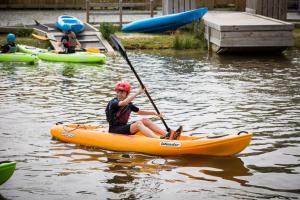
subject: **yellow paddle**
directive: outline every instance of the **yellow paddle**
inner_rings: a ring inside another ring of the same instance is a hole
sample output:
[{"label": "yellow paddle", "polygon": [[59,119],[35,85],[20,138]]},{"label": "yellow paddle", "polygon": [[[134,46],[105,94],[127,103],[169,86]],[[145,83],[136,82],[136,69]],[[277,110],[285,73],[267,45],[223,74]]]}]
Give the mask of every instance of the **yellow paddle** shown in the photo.
[{"label": "yellow paddle", "polygon": [[[32,36],[37,39],[44,41],[53,40],[51,41],[56,41],[56,40],[48,38],[44,36],[39,35],[32,33]],[[82,48],[84,51],[92,53],[100,53],[100,49],[95,47],[91,47],[89,48]]]}]

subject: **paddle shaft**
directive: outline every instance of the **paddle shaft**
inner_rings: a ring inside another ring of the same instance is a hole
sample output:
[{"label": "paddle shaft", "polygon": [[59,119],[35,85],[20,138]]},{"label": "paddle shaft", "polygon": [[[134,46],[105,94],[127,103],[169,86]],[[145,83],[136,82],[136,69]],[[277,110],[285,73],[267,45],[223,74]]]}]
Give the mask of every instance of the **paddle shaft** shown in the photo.
[{"label": "paddle shaft", "polygon": [[[151,97],[143,83],[139,76],[135,70],[127,56],[127,55],[123,57],[126,59],[126,60],[131,69],[135,75],[142,88],[145,89],[145,92],[147,96],[157,113],[160,115],[160,113],[157,107]],[[164,125],[167,131],[171,130],[170,129],[166,123],[163,117],[161,115],[160,118]]]}]

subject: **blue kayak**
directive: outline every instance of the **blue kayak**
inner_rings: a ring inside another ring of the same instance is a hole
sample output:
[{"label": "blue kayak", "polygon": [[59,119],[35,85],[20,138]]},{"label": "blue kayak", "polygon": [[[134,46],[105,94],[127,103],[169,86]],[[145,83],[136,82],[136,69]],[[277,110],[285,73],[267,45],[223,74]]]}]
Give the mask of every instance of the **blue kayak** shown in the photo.
[{"label": "blue kayak", "polygon": [[169,30],[174,30],[182,26],[193,22],[200,19],[207,13],[208,9],[206,8],[201,8],[197,9],[184,12],[168,15],[142,20],[135,21],[125,25],[122,27],[122,31],[125,32],[139,32],[143,33],[152,32],[161,32]]},{"label": "blue kayak", "polygon": [[77,34],[78,33],[82,32],[85,28],[85,26],[80,20],[73,16],[65,15],[61,15],[63,16],[59,16],[57,22],[56,21],[55,26],[63,32],[70,30]]}]

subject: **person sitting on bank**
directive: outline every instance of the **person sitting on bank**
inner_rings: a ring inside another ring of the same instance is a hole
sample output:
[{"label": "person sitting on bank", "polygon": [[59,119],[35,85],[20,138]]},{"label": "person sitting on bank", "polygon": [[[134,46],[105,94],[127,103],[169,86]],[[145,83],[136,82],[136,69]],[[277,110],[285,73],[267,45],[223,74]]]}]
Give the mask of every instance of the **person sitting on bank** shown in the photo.
[{"label": "person sitting on bank", "polygon": [[15,53],[17,51],[17,47],[15,43],[16,39],[16,37],[13,33],[9,33],[6,38],[7,40],[7,44],[6,44],[2,46],[1,47],[1,53]]},{"label": "person sitting on bank", "polygon": [[63,51],[57,52],[61,54],[66,54],[75,53],[75,49],[77,48],[81,48],[81,46],[79,42],[76,38],[76,34],[73,31],[69,30],[67,31],[66,31],[64,35],[61,39],[61,40],[58,44],[59,47],[62,47]]},{"label": "person sitting on bank", "polygon": [[145,89],[140,88],[140,90],[131,96],[129,96],[131,88],[130,84],[124,81],[120,81],[115,85],[116,97],[109,101],[107,105],[105,110],[108,123],[109,123],[109,133],[117,133],[122,134],[133,135],[140,131],[144,135],[148,137],[175,140],[179,138],[182,131],[182,125],[176,131],[170,130],[168,133],[155,124],[151,120],[144,118],[138,121],[128,124],[129,117],[132,111],[140,115],[152,115],[160,117],[160,116],[157,112],[141,110],[131,102],[139,95],[143,94]]}]

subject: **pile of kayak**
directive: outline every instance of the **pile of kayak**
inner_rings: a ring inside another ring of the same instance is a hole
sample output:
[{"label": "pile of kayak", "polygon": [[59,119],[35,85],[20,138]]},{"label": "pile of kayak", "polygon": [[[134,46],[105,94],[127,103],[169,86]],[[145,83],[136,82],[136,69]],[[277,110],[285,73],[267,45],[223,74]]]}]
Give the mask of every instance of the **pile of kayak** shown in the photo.
[{"label": "pile of kayak", "polygon": [[49,50],[23,45],[18,45],[18,49],[20,52],[37,55],[38,58],[42,60],[56,62],[64,62],[85,63],[97,63],[104,64],[106,61],[106,57],[104,54],[100,53],[82,52],[78,52],[70,54],[60,54],[52,52],[47,51]]},{"label": "pile of kayak", "polygon": [[63,62],[84,63],[96,63],[105,64],[106,62],[106,57],[104,54],[100,53],[82,52],[78,52],[70,54],[60,54],[52,52],[47,51],[49,50],[23,45],[18,45],[18,52],[14,53],[0,53],[0,62],[22,62],[34,64],[35,63],[40,59],[42,60],[56,62]]}]

